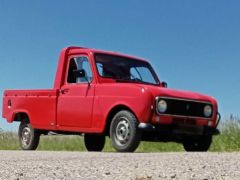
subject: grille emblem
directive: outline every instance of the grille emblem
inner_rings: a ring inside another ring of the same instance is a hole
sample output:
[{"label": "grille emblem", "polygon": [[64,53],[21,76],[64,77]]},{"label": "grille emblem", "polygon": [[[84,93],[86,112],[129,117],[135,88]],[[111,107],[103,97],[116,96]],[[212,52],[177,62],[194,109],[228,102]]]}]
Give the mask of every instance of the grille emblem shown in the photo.
[{"label": "grille emblem", "polygon": [[186,106],[186,110],[189,111],[190,107],[190,104],[187,104]]}]

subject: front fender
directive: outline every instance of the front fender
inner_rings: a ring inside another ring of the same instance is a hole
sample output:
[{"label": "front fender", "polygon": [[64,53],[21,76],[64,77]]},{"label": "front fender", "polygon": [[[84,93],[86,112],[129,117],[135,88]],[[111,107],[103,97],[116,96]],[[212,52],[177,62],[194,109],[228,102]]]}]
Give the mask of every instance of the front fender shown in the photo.
[{"label": "front fender", "polygon": [[116,107],[120,106],[125,107],[130,110],[134,113],[139,122],[149,122],[150,119],[153,112],[154,101],[154,97],[152,96],[151,92],[144,88],[138,86],[122,84],[115,87],[109,84],[109,85],[100,86],[96,87],[96,94],[94,102],[93,121],[92,123],[93,127],[97,128],[101,128],[103,130],[106,124],[109,113]]}]

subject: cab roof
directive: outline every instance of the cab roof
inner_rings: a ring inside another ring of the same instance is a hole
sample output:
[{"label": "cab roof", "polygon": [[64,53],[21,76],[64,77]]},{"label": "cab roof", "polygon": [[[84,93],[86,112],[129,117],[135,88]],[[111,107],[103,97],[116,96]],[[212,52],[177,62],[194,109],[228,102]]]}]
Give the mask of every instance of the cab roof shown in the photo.
[{"label": "cab roof", "polygon": [[116,52],[101,50],[90,48],[84,47],[74,46],[70,46],[65,48],[62,50],[66,50],[71,53],[74,53],[89,52],[87,53],[91,52],[95,54],[98,53],[112,55],[119,56],[127,58],[135,59],[139,60],[146,61],[145,59],[138,57],[125,54]]}]

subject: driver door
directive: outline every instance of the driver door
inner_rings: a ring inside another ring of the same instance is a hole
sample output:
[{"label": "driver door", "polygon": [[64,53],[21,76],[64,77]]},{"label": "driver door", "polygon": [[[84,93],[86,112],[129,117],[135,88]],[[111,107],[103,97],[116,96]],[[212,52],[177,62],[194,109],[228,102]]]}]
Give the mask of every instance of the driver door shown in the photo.
[{"label": "driver door", "polygon": [[[80,55],[69,58],[68,72],[65,84],[61,87],[60,94],[58,100],[57,115],[58,125],[61,126],[70,127],[89,128],[91,127],[92,119],[92,112],[94,96],[94,87],[91,83],[93,78],[92,77],[92,70],[89,62],[89,58],[84,55]],[[85,69],[85,77],[76,77],[73,71]]]}]

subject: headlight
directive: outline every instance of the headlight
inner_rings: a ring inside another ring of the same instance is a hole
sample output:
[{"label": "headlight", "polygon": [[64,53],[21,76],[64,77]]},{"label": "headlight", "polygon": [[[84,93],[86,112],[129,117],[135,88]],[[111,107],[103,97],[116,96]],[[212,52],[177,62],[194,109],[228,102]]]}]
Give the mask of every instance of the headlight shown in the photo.
[{"label": "headlight", "polygon": [[157,109],[159,113],[163,113],[166,112],[167,108],[167,102],[164,100],[159,100],[159,102],[157,104]]},{"label": "headlight", "polygon": [[206,105],[204,108],[204,114],[206,117],[210,117],[212,114],[212,107],[210,105]]}]

